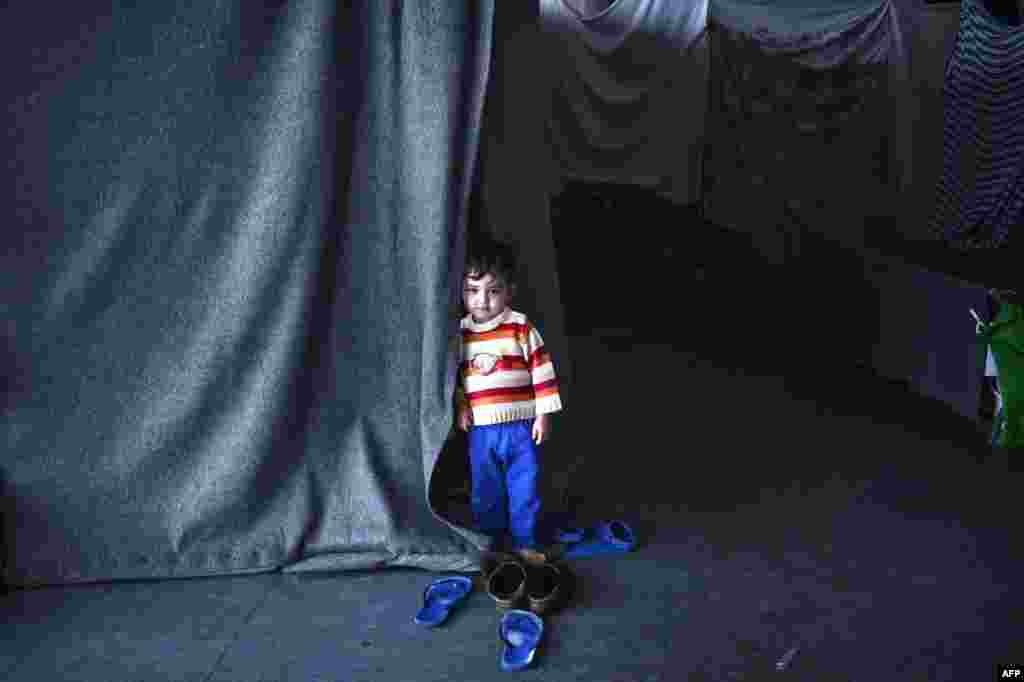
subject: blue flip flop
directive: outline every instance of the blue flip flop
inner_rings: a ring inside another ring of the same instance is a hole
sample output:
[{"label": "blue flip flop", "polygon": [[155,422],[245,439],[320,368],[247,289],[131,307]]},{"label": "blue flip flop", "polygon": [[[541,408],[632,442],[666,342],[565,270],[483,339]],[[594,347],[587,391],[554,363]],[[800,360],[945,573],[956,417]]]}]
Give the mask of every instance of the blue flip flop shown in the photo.
[{"label": "blue flip flop", "polygon": [[447,619],[453,607],[472,591],[473,585],[471,578],[464,576],[452,576],[433,580],[424,591],[423,605],[414,618],[414,623],[427,627],[434,627],[439,625]]},{"label": "blue flip flop", "polygon": [[556,531],[555,536],[557,541],[561,543],[572,544],[580,542],[584,539],[586,532],[584,529],[575,527],[566,527]]},{"label": "blue flip flop", "polygon": [[529,666],[533,660],[544,630],[543,620],[535,614],[529,611],[514,609],[506,612],[501,619],[499,625],[499,637],[505,644],[502,651],[500,666],[502,671],[517,671],[522,670]]},{"label": "blue flip flop", "polygon": [[568,546],[564,556],[568,558],[576,558],[629,552],[636,546],[635,536],[631,528],[623,521],[613,520],[601,524],[587,532],[583,539]]}]

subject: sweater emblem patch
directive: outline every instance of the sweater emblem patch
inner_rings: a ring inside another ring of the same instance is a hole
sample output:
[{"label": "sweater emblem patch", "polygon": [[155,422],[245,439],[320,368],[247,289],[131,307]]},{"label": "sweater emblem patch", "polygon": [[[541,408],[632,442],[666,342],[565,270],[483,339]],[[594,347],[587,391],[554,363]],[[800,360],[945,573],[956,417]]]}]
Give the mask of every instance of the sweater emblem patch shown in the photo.
[{"label": "sweater emblem patch", "polygon": [[471,366],[478,371],[485,375],[492,373],[495,369],[499,359],[497,355],[486,353],[480,353],[471,358]]}]

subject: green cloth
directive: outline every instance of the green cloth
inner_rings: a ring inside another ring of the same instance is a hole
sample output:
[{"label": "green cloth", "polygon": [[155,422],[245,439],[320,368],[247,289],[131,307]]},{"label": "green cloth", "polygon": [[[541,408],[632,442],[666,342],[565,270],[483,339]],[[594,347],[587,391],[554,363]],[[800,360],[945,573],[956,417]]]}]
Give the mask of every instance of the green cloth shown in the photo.
[{"label": "green cloth", "polygon": [[987,342],[996,361],[998,383],[1003,403],[1002,414],[1005,425],[999,434],[995,443],[1001,447],[1010,448],[1024,447],[1024,306],[1014,303],[1004,303],[994,321],[989,324],[980,324],[978,331],[979,336]]}]

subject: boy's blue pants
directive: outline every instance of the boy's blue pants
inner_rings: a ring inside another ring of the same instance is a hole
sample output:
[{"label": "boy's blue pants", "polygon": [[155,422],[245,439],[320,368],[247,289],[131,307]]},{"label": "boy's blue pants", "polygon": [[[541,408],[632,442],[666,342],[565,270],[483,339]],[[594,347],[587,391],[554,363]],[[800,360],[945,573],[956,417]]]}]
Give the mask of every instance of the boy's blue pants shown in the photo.
[{"label": "boy's blue pants", "polygon": [[508,531],[516,548],[538,548],[537,535],[541,504],[538,488],[539,469],[536,447],[532,439],[533,418],[498,424],[471,427],[469,435],[469,454],[472,476],[471,504],[473,516],[478,530],[494,537],[501,537]]}]

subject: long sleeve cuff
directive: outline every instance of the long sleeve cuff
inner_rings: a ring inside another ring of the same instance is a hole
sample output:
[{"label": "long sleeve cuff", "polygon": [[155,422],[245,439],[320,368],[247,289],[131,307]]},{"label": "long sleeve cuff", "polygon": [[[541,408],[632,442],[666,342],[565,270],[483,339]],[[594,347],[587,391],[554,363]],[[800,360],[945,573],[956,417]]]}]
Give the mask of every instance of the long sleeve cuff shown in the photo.
[{"label": "long sleeve cuff", "polygon": [[537,415],[554,413],[563,409],[562,401],[559,394],[555,393],[544,397],[537,398],[535,402],[535,412]]}]

